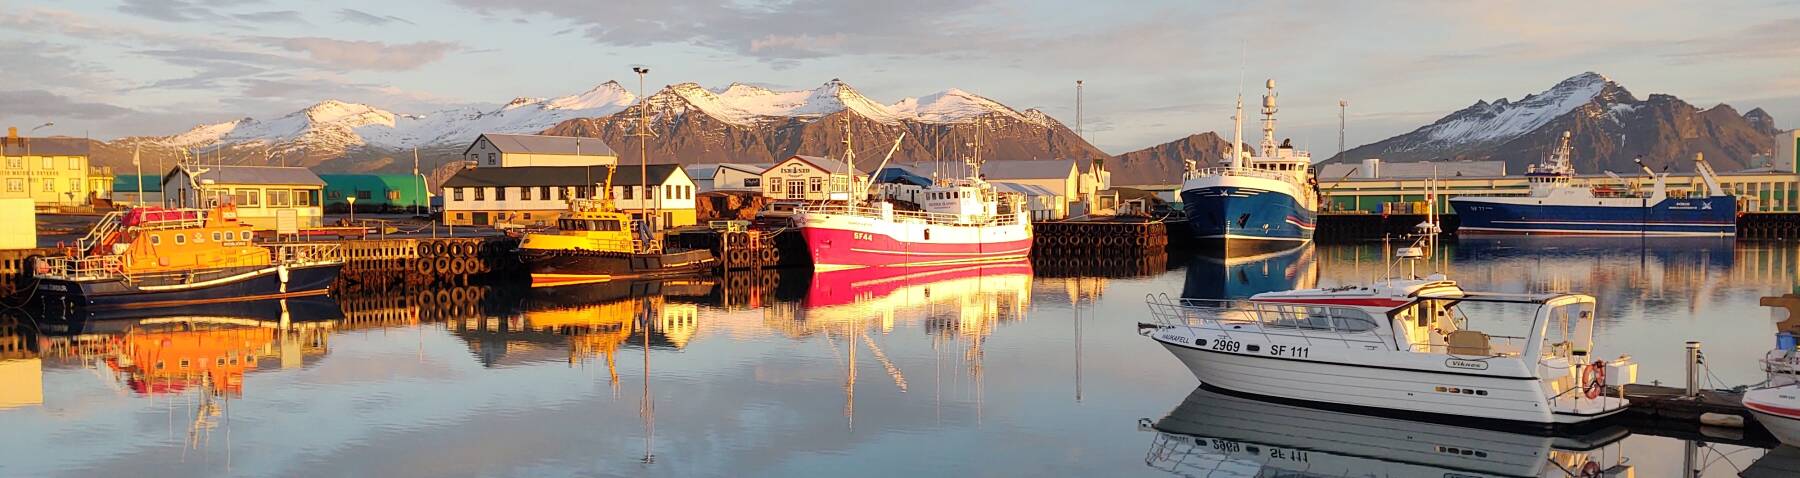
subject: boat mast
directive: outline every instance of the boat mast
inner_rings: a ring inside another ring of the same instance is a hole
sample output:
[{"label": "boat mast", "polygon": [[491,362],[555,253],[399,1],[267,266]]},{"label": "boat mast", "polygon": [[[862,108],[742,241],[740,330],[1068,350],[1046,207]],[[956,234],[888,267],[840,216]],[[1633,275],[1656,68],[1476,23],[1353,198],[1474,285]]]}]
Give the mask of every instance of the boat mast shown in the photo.
[{"label": "boat mast", "polygon": [[1228,162],[1228,166],[1234,169],[1243,167],[1242,160],[1242,117],[1243,111],[1242,92],[1240,91],[1237,97],[1235,111],[1233,117],[1234,122],[1233,133],[1233,138],[1231,146],[1231,156]]},{"label": "boat mast", "polygon": [[849,194],[851,186],[855,179],[854,153],[852,135],[851,123],[849,117],[843,118],[844,132],[844,137],[843,141],[844,153],[844,171],[846,187],[845,190],[845,205],[854,204]]},{"label": "boat mast", "polygon": [[1271,158],[1276,157],[1275,150],[1276,146],[1274,134],[1275,128],[1275,114],[1278,110],[1276,105],[1275,80],[1267,78],[1265,86],[1267,91],[1263,97],[1263,102],[1261,111],[1263,115],[1262,125],[1263,137],[1261,143],[1261,156]]}]

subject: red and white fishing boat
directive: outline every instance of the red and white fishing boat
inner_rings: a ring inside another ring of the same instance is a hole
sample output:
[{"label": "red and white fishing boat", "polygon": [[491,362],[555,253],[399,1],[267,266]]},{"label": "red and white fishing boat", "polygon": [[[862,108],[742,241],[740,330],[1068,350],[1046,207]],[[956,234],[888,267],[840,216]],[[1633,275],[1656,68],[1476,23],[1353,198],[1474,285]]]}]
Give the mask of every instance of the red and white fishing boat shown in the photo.
[{"label": "red and white fishing boat", "polygon": [[[867,201],[868,187],[853,186],[843,199],[799,208],[793,215],[794,225],[800,229],[816,269],[823,271],[885,266],[953,265],[1011,261],[1028,257],[1032,242],[1030,215],[1020,195],[1001,192],[981,178],[979,155],[967,162],[969,174],[966,178],[942,179],[920,190],[918,210],[905,210],[888,200]],[[846,154],[846,161],[853,165],[853,155]]]}]

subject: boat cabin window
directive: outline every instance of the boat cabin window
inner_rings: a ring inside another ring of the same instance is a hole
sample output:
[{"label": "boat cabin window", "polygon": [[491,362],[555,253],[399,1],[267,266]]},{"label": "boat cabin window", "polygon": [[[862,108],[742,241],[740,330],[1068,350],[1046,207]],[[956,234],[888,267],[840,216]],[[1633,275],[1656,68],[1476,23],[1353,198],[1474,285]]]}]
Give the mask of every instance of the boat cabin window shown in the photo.
[{"label": "boat cabin window", "polygon": [[1362,310],[1351,308],[1289,305],[1266,306],[1262,313],[1266,317],[1273,317],[1265,323],[1272,328],[1291,328],[1309,330],[1333,331],[1343,333],[1357,333],[1375,330],[1378,326],[1371,316]]},{"label": "boat cabin window", "polygon": [[161,236],[154,234],[150,236],[150,243],[153,245],[161,245]]},{"label": "boat cabin window", "polygon": [[221,232],[216,231],[212,233],[212,240],[216,242],[222,241],[221,240]]},{"label": "boat cabin window", "polygon": [[186,238],[185,234],[178,234],[180,233],[174,235],[174,241],[176,245],[181,245],[186,243]]},{"label": "boat cabin window", "polygon": [[247,241],[251,240],[252,233],[247,230],[243,231],[240,231],[240,240]]},{"label": "boat cabin window", "polygon": [[619,221],[615,220],[592,220],[570,219],[561,219],[558,221],[560,229],[567,230],[592,231],[619,231],[623,230]]}]

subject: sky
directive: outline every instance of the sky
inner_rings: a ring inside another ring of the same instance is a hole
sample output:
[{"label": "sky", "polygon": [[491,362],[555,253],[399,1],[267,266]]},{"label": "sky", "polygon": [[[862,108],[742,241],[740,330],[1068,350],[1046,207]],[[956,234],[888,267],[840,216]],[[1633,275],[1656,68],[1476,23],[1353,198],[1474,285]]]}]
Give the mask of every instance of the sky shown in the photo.
[{"label": "sky", "polygon": [[1253,107],[1263,78],[1275,78],[1280,88],[1280,135],[1327,156],[1337,150],[1338,100],[1348,100],[1347,141],[1351,147],[1407,132],[1481,99],[1518,98],[1588,70],[1606,75],[1642,98],[1651,93],[1671,93],[1703,108],[1726,102],[1742,112],[1762,106],[1786,129],[1800,125],[1800,0],[1573,2],[1406,1],[1402,2],[1270,1],[885,0],[392,0],[379,2],[328,0],[0,0],[0,124],[48,134],[101,138],[180,133],[198,124],[285,115],[326,99],[360,102],[400,113],[420,114],[454,106],[496,107],[513,98],[574,95],[611,79],[635,87],[631,66],[649,66],[648,89],[689,81],[712,87],[742,82],[789,89],[811,88],[837,77],[884,104],[958,87],[1021,109],[1039,108],[1073,127],[1076,79],[1086,82],[1083,133],[1102,150],[1118,154],[1204,131],[1230,132],[1232,102],[1241,87]]}]

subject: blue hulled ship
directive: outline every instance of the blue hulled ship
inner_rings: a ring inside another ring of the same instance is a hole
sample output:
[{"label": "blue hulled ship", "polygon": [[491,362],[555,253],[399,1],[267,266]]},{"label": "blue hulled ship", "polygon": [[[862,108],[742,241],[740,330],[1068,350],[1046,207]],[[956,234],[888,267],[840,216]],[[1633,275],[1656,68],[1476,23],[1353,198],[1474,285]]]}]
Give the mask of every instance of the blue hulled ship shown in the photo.
[{"label": "blue hulled ship", "polygon": [[1460,218],[1459,234],[1608,235],[1675,236],[1730,236],[1736,233],[1737,203],[1734,197],[1723,192],[1712,169],[1701,157],[1696,156],[1695,167],[1707,187],[1703,194],[1685,195],[1671,194],[1666,185],[1666,174],[1657,174],[1643,167],[1645,173],[1655,180],[1648,191],[1636,190],[1634,183],[1623,188],[1597,187],[1576,182],[1570,160],[1570,135],[1565,132],[1560,144],[1544,162],[1532,166],[1527,173],[1531,194],[1521,197],[1458,197],[1448,200]]},{"label": "blue hulled ship", "polygon": [[1182,188],[1181,197],[1191,233],[1208,248],[1217,248],[1228,254],[1287,249],[1306,244],[1313,236],[1319,199],[1309,153],[1297,151],[1285,140],[1278,147],[1275,141],[1276,92],[1274,80],[1268,80],[1262,106],[1263,138],[1255,155],[1241,150],[1242,99],[1238,101],[1234,128],[1233,149],[1221,167],[1198,168],[1191,161]]}]

